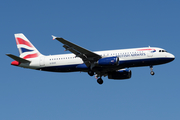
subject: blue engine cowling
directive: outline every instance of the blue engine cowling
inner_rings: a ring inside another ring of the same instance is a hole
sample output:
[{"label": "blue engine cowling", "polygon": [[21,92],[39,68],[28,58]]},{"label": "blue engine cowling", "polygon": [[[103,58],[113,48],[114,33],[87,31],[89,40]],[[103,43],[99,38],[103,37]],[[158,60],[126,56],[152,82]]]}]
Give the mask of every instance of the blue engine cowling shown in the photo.
[{"label": "blue engine cowling", "polygon": [[97,64],[101,66],[107,66],[118,65],[119,63],[119,58],[117,57],[105,57],[107,58],[102,58],[97,61]]},{"label": "blue engine cowling", "polygon": [[131,70],[124,69],[126,70],[121,70],[114,72],[112,72],[108,73],[108,79],[115,79],[119,80],[123,79],[127,79],[131,78]]}]

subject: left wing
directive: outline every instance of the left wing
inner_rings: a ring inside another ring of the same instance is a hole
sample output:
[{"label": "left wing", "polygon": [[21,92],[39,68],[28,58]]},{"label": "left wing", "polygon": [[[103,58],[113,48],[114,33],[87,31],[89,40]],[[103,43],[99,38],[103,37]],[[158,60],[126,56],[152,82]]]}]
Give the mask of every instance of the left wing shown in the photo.
[{"label": "left wing", "polygon": [[98,60],[102,57],[101,56],[95,53],[88,50],[77,45],[66,40],[65,39],[53,36],[52,35],[53,39],[56,39],[60,42],[64,44],[63,47],[67,50],[68,50],[76,55],[76,57],[79,57],[83,60],[87,67],[89,67],[92,62],[93,64],[93,62]]}]

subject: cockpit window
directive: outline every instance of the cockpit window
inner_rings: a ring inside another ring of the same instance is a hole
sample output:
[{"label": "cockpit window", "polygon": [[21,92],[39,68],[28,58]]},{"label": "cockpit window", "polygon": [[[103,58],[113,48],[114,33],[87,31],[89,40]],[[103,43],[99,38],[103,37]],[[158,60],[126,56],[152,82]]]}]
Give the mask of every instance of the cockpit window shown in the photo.
[{"label": "cockpit window", "polygon": [[168,52],[165,50],[159,50],[159,52]]},{"label": "cockpit window", "polygon": [[162,52],[168,52],[166,50],[162,50]]}]

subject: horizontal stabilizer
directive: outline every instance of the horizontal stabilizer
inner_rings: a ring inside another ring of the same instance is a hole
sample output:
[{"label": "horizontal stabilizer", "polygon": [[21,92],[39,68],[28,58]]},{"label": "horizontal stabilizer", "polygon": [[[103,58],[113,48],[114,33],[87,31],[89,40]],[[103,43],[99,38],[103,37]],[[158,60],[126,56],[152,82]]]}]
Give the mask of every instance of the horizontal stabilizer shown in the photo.
[{"label": "horizontal stabilizer", "polygon": [[14,55],[10,54],[5,54],[8,56],[17,61],[21,63],[30,63],[31,61],[24,59]]}]

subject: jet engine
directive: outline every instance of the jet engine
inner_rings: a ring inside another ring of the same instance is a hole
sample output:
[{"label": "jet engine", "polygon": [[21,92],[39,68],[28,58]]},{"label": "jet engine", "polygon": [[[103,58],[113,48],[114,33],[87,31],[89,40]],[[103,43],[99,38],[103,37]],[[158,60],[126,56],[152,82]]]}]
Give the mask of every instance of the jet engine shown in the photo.
[{"label": "jet engine", "polygon": [[112,72],[108,73],[108,78],[111,79],[121,80],[122,79],[127,79],[131,78],[131,70],[125,69],[124,70],[120,70],[115,72]]},{"label": "jet engine", "polygon": [[105,57],[107,58],[102,58],[97,61],[97,64],[101,66],[106,66],[119,65],[119,58],[117,57]]}]

